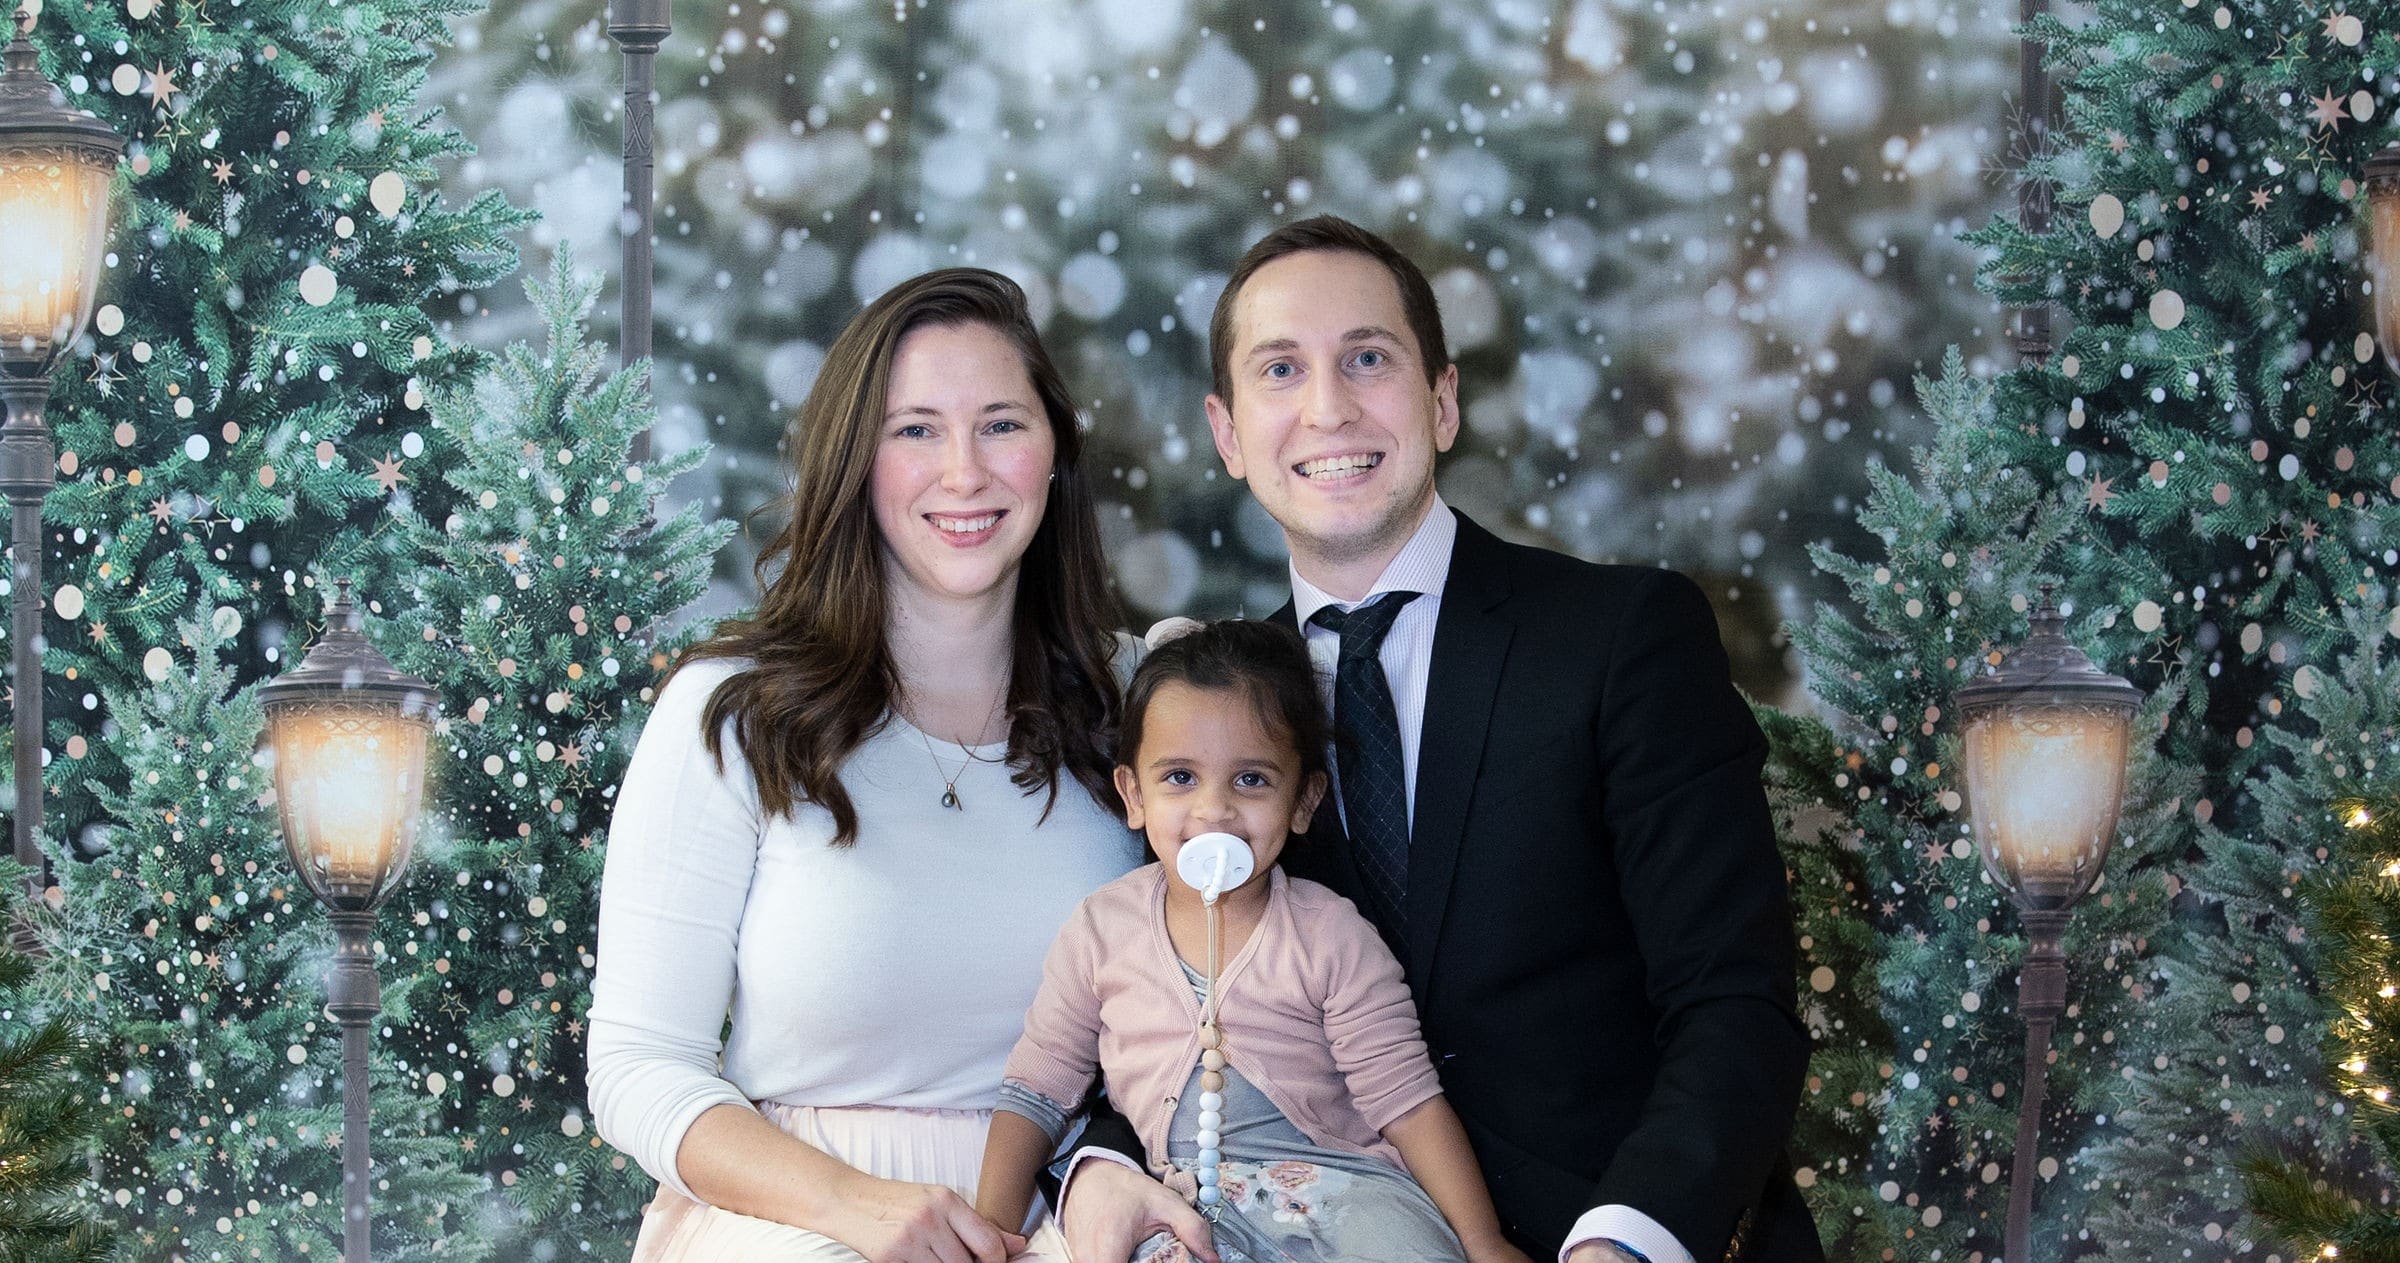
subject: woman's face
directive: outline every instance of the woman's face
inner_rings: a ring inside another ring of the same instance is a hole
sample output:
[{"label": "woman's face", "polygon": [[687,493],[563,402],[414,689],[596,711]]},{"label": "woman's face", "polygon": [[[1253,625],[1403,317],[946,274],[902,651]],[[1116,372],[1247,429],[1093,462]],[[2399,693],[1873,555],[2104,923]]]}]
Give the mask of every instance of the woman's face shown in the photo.
[{"label": "woman's face", "polygon": [[971,600],[1011,592],[1023,557],[1043,519],[1056,442],[1021,357],[1011,341],[986,324],[917,327],[902,338],[896,351],[871,481],[871,503],[884,548],[888,578],[898,595]]}]

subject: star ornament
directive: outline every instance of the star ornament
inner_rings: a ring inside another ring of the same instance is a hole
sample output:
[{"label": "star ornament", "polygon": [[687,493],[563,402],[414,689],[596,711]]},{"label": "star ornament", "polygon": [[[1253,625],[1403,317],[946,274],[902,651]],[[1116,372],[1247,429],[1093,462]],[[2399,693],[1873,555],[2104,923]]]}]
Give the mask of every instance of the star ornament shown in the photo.
[{"label": "star ornament", "polygon": [[2340,122],[2347,120],[2349,116],[2342,99],[2329,90],[2324,95],[2311,98],[2312,108],[2309,112],[2310,119],[2319,126],[2331,130],[2338,131]]},{"label": "star ornament", "polygon": [[2104,510],[2112,497],[2116,494],[2111,489],[2113,480],[2102,478],[2095,473],[2085,489],[2085,503],[2090,508]]},{"label": "star ornament", "polygon": [[399,472],[404,461],[396,457],[388,457],[374,461],[374,472],[371,476],[382,488],[388,494],[394,491],[399,483],[407,480],[406,476]]},{"label": "star ornament", "polygon": [[2265,189],[2252,190],[2249,196],[2249,203],[2252,209],[2262,210],[2267,208],[2271,199],[2271,194]]},{"label": "star ornament", "polygon": [[177,89],[172,71],[162,64],[149,71],[150,81],[148,93],[154,107],[165,107]]}]

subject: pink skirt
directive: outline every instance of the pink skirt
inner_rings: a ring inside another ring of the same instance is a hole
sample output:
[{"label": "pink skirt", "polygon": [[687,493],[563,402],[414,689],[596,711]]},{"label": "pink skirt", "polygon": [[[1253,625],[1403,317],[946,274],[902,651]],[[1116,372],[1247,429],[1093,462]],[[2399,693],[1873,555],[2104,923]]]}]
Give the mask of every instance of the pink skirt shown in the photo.
[{"label": "pink skirt", "polygon": [[[787,1134],[877,1177],[946,1186],[973,1201],[992,1111],[866,1107],[821,1108],[759,1103],[760,1114]],[[646,1208],[631,1263],[864,1263],[858,1252],[822,1234],[709,1206],[663,1185]],[[1027,1227],[1034,1228],[1028,1251],[1015,1257],[1030,1263],[1066,1263],[1064,1243],[1037,1204]]]}]

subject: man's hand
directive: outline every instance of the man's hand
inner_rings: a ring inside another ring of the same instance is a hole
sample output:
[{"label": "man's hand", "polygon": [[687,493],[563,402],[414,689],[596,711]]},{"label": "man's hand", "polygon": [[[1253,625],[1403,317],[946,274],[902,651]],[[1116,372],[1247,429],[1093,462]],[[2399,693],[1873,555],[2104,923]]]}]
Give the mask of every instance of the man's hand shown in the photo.
[{"label": "man's hand", "polygon": [[1170,1231],[1192,1254],[1208,1263],[1218,1263],[1208,1223],[1170,1189],[1139,1171],[1111,1161],[1091,1161],[1075,1173],[1067,1203],[1060,1212],[1060,1226],[1073,1263],[1126,1263],[1141,1242],[1160,1231]]},{"label": "man's hand", "polygon": [[1566,1263],[1634,1263],[1634,1258],[1613,1244],[1605,1241],[1590,1241],[1577,1246],[1566,1256]]}]

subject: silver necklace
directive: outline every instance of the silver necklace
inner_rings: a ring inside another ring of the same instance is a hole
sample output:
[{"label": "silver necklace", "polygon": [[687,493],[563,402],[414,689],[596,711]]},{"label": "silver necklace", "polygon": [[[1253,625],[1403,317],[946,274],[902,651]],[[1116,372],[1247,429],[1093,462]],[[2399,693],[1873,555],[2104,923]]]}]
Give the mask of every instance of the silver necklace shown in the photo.
[{"label": "silver necklace", "polygon": [[[943,781],[944,791],[938,803],[944,808],[963,812],[963,803],[957,793],[956,784],[970,764],[986,761],[963,743],[957,743],[966,757],[956,772],[945,772],[941,759],[935,753],[929,737],[923,728],[912,723],[911,727],[916,727],[929,759],[934,763],[938,777]],[[1005,684],[997,696],[986,722],[997,716],[1005,702],[1007,690]]]}]

